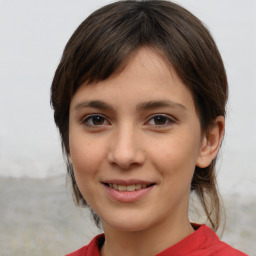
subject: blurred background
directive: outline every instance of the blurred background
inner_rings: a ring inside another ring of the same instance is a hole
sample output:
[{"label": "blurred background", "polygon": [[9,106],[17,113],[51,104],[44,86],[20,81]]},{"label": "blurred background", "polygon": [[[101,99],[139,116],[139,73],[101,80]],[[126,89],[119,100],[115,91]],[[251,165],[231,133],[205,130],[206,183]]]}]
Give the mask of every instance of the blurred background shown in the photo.
[{"label": "blurred background", "polygon": [[[59,137],[53,121],[53,114],[50,104],[50,87],[53,76],[67,41],[76,28],[92,11],[110,2],[106,0],[52,0],[0,0],[0,198],[0,255],[7,256],[16,254],[22,255],[63,255],[85,245],[96,234],[102,231],[95,228],[87,211],[75,208],[72,201],[70,186],[66,185],[65,168],[62,157]],[[256,86],[256,0],[214,0],[180,0],[176,2],[192,12],[204,22],[211,32],[223,57],[229,79],[230,95],[228,106],[226,134],[221,151],[218,167],[218,175],[219,187],[225,203],[227,216],[227,224],[222,239],[237,248],[246,252],[250,255],[256,255],[256,246],[254,242],[256,237]]]}]

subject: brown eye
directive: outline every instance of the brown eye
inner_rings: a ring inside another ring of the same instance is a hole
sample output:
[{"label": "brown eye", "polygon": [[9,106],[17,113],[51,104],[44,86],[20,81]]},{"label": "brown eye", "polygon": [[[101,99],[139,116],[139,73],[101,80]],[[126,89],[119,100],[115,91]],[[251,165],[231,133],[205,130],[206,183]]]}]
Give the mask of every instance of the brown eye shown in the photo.
[{"label": "brown eye", "polygon": [[175,121],[174,118],[171,117],[171,116],[164,114],[157,114],[152,117],[151,117],[147,123],[148,125],[153,126],[159,128],[164,127],[170,125],[171,125],[176,122]]},{"label": "brown eye", "polygon": [[109,125],[109,123],[103,116],[99,115],[91,115],[89,116],[88,116],[81,122],[85,125],[93,127],[97,126],[108,125]]},{"label": "brown eye", "polygon": [[163,116],[157,116],[153,118],[154,120],[154,124],[157,125],[165,125],[167,121],[167,118]]},{"label": "brown eye", "polygon": [[91,117],[93,125],[103,125],[105,120],[102,116],[95,116]]}]

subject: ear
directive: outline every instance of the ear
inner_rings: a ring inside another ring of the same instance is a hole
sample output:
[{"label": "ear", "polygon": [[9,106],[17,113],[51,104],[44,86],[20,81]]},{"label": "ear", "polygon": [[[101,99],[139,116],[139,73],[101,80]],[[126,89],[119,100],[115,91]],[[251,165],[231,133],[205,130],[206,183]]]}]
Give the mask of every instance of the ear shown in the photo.
[{"label": "ear", "polygon": [[214,123],[208,131],[204,134],[202,139],[202,143],[197,161],[196,166],[201,167],[199,168],[204,168],[208,167],[211,163],[214,158],[216,157],[220,147],[223,138],[225,125],[225,120],[223,116],[218,116],[215,121]]}]

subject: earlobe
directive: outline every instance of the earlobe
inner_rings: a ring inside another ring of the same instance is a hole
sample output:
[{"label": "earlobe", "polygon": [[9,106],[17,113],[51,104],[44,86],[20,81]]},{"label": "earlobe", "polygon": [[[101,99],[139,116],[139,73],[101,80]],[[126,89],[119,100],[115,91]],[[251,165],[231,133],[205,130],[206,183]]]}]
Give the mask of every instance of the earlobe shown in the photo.
[{"label": "earlobe", "polygon": [[209,166],[211,164],[212,160],[216,157],[220,147],[223,138],[225,125],[225,120],[223,116],[218,116],[215,121],[213,126],[207,131],[202,140],[202,143],[196,165],[201,168],[205,168]]}]

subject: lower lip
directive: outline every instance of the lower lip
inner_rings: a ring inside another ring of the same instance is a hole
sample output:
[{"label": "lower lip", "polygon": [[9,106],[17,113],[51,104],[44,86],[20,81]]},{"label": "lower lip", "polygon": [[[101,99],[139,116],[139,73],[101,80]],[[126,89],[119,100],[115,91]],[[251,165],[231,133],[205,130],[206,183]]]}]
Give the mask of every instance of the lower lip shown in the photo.
[{"label": "lower lip", "polygon": [[144,188],[130,192],[126,191],[119,191],[112,188],[106,185],[104,185],[105,189],[106,189],[109,196],[113,199],[117,201],[124,202],[132,202],[136,201],[140,199],[146,195],[153,189],[154,185]]}]

